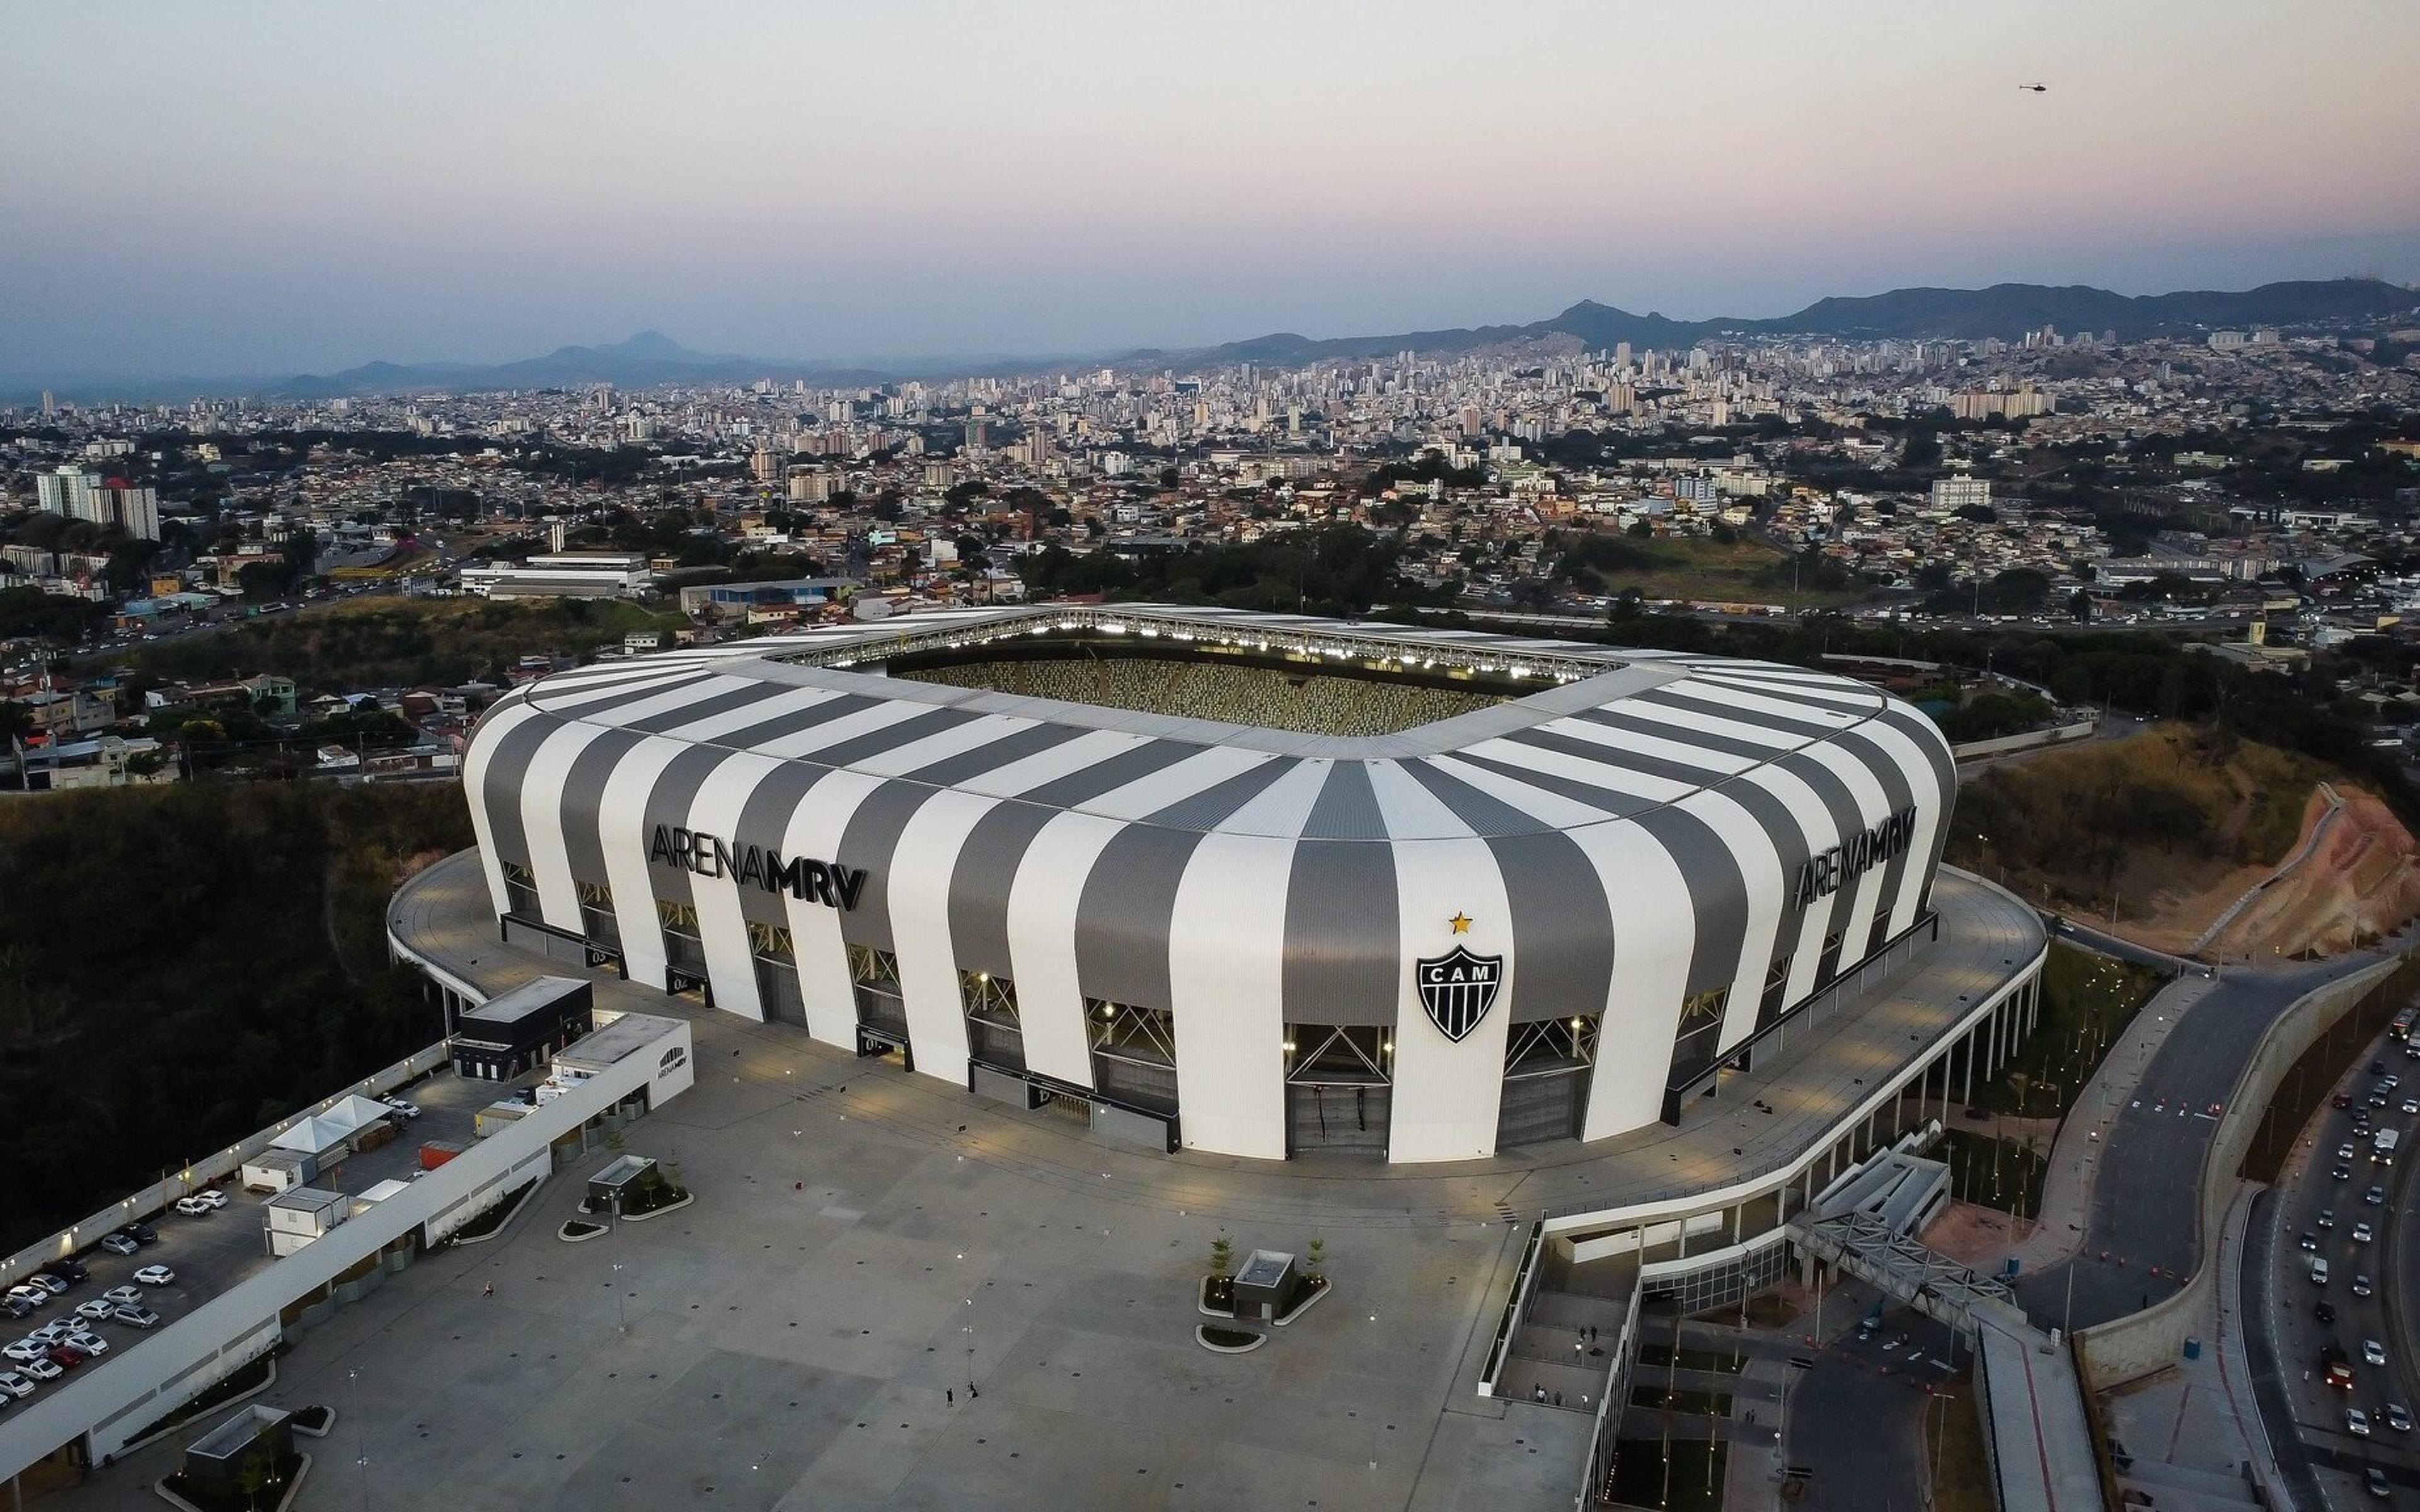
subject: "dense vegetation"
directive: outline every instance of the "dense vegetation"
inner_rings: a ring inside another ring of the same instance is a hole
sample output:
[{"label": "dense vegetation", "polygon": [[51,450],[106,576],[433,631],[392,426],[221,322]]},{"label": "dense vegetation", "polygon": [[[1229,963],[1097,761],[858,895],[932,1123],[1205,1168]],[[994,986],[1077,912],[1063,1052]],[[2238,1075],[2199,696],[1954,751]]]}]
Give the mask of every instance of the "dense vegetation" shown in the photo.
[{"label": "dense vegetation", "polygon": [[442,1028],[410,972],[387,963],[383,907],[408,868],[471,842],[467,812],[456,786],[171,785],[69,795],[0,806],[0,871],[8,893],[0,926],[0,1252],[13,1249],[435,1041]]},{"label": "dense vegetation", "polygon": [[1296,611],[1312,614],[1360,614],[1376,603],[1417,604],[1439,601],[1443,595],[1404,580],[1397,572],[1398,547],[1354,525],[1339,525],[1319,530],[1273,533],[1250,544],[1192,547],[1141,554],[1132,559],[1099,550],[1080,557],[1055,546],[1021,559],[1019,569],[1033,596],[1105,594],[1113,598],[1220,605],[1240,609]]},{"label": "dense vegetation", "polygon": [[288,677],[307,687],[345,690],[382,687],[454,686],[477,678],[501,681],[504,671],[523,655],[587,652],[618,641],[629,631],[678,622],[628,603],[560,600],[500,602],[468,599],[366,599],[291,615],[247,621],[223,632],[190,636],[146,646],[131,658],[135,671],[158,677],[208,680],[269,673]]}]

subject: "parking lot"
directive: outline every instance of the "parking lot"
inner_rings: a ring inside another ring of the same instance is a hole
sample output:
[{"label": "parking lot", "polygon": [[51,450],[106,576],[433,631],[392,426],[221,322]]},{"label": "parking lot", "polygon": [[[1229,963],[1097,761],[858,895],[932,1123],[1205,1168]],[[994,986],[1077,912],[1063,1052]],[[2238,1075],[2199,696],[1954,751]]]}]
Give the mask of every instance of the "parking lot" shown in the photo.
[{"label": "parking lot", "polygon": [[[141,1288],[144,1304],[157,1313],[163,1329],[210,1299],[271,1264],[264,1238],[266,1194],[245,1191],[232,1175],[213,1186],[229,1199],[222,1210],[196,1217],[170,1210],[147,1217],[159,1239],[132,1256],[119,1256],[95,1244],[74,1255],[89,1271],[88,1280],[71,1284],[67,1293],[22,1320],[0,1315],[0,1344],[13,1343],[113,1288],[132,1284],[134,1272],[152,1265],[166,1265],[176,1275],[169,1286]],[[406,1124],[396,1140],[322,1172],[315,1185],[356,1195],[388,1179],[410,1180],[418,1174],[418,1148],[426,1140],[470,1144],[475,1137],[473,1116],[481,1107],[510,1095],[513,1084],[467,1081],[443,1069],[394,1094],[420,1107],[422,1117]],[[108,1352],[71,1369],[101,1371],[142,1347],[155,1333],[113,1320],[89,1325],[107,1343]],[[0,1391],[0,1423],[18,1399]],[[37,1396],[54,1382],[36,1382]],[[18,1362],[6,1361],[0,1368],[23,1369]]]}]

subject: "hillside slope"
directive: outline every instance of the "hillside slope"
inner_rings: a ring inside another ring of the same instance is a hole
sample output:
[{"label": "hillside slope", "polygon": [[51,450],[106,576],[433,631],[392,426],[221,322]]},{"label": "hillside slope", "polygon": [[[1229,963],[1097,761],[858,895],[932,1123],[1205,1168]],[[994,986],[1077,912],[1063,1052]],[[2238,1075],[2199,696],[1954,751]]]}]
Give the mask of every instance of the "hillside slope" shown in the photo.
[{"label": "hillside slope", "polygon": [[2336,951],[2420,914],[2419,842],[2383,804],[2314,760],[2187,726],[2164,725],[2130,739],[2050,752],[2026,764],[1988,769],[1962,789],[1948,856],[2055,910],[2076,914],[2149,947],[2212,959]]}]

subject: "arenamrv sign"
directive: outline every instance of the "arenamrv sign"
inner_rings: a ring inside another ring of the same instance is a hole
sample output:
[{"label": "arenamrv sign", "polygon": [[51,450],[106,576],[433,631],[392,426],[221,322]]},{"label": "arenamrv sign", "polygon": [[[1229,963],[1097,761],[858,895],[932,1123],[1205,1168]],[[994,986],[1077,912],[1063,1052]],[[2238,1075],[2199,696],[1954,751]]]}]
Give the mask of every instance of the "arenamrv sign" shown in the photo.
[{"label": "arenamrv sign", "polygon": [[777,851],[752,843],[736,848],[724,839],[674,825],[655,825],[648,860],[661,861],[703,877],[731,877],[742,886],[753,883],[768,892],[788,892],[793,898],[844,910],[855,909],[867,876],[864,869],[802,857],[783,857]]},{"label": "arenamrv sign", "polygon": [[1916,808],[1910,806],[1887,817],[1881,825],[1852,836],[1847,841],[1810,857],[1800,869],[1794,898],[1800,908],[1833,894],[1863,874],[1869,868],[1904,854],[1916,828]]}]

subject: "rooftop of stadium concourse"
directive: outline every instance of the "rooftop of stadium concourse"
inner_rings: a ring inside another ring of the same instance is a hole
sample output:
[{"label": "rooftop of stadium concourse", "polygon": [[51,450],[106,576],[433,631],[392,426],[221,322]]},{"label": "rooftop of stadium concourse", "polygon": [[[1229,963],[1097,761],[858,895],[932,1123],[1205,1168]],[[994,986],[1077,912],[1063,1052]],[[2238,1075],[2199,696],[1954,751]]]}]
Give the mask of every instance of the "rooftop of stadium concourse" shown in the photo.
[{"label": "rooftop of stadium concourse", "polygon": [[[1052,1120],[1000,1110],[946,1083],[858,1061],[791,1028],[692,1008],[645,986],[592,969],[599,1006],[682,1015],[692,1021],[702,1065],[731,1059],[788,1095],[825,1097],[845,1083],[835,1111],[917,1133],[965,1125],[951,1146],[967,1159],[1026,1171],[1101,1173],[1210,1222],[1316,1224],[1326,1228],[1413,1227],[1467,1217],[1499,1218],[1495,1203],[1585,1227],[1721,1205],[1793,1171],[1832,1146],[1846,1125],[1896,1099],[1895,1084],[1961,1032],[1961,1026],[2039,962],[2048,939],[2040,917],[2019,898],[1973,875],[1943,867],[1932,893],[1940,937],[1912,960],[1759,1056],[1750,1071],[1725,1073],[1717,1095],[1690,1097],[1677,1126],[1654,1122],[1592,1144],[1562,1139],[1469,1162],[1389,1165],[1312,1157],[1280,1163],[1186,1150],[1171,1156],[1136,1153]],[[462,851],[408,881],[389,907],[389,933],[411,956],[487,995],[565,966],[496,941],[495,921],[474,851]],[[780,1064],[769,1072],[747,1063],[769,1057]]]}]

